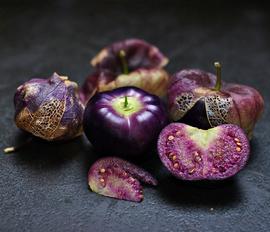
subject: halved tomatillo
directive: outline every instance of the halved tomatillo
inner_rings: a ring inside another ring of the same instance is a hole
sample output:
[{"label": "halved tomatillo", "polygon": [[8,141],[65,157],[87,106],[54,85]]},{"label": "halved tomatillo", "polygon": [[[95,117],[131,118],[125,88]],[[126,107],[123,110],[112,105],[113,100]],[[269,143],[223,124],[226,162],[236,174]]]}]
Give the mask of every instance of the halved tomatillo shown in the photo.
[{"label": "halved tomatillo", "polygon": [[239,172],[245,165],[249,157],[250,150],[249,141],[244,132],[239,126],[231,124],[222,125],[206,130],[199,129],[182,123],[171,123],[161,131],[158,142],[158,151],[161,160],[167,169],[175,176],[181,179],[188,180],[217,180],[229,178]]}]

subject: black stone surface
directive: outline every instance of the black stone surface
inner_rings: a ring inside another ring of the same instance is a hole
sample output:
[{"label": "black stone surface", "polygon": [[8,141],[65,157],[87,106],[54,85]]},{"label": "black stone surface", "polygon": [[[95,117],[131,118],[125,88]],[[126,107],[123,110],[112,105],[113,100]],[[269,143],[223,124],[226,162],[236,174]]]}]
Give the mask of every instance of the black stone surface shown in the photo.
[{"label": "black stone surface", "polygon": [[[81,3],[75,0],[49,2],[45,1],[0,1],[0,142],[0,231],[164,231],[270,231],[270,159],[269,155],[270,141],[269,105],[270,95],[270,12],[268,6],[264,4],[209,1],[144,1],[102,1]],[[19,143],[25,139],[13,123],[13,111],[12,98],[17,86],[32,77],[47,77],[55,71],[68,76],[81,84],[90,71],[89,60],[105,45],[117,40],[130,37],[139,37],[155,44],[170,58],[169,71],[173,72],[186,67],[194,67],[213,71],[213,61],[218,60],[223,63],[223,76],[226,81],[240,82],[255,87],[263,94],[266,104],[265,112],[261,120],[257,125],[252,142],[252,155],[247,167],[232,179],[217,183],[186,183],[171,177],[161,165],[155,153],[141,165],[156,175],[160,182],[157,188],[145,187],[145,200],[139,204],[102,197],[89,191],[87,184],[87,171],[92,162],[97,158],[86,139],[82,137],[66,144],[50,144],[35,140],[32,145],[15,154],[4,155],[2,149],[10,145]]]}]

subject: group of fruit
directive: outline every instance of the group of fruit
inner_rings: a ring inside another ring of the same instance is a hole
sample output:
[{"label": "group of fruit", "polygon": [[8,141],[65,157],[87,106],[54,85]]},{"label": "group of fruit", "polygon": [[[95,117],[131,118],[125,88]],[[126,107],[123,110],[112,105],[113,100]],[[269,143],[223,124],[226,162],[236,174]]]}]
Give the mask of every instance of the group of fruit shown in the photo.
[{"label": "group of fruit", "polygon": [[[95,71],[86,80],[81,88],[64,76],[60,76],[55,73],[48,79],[33,79],[18,87],[14,98],[15,110],[15,121],[17,126],[33,135],[49,141],[71,139],[80,135],[84,132],[97,153],[101,155],[115,155],[130,160],[139,159],[151,154],[153,149],[157,147],[160,158],[165,167],[176,177],[186,180],[219,180],[233,176],[243,168],[249,157],[249,144],[255,124],[262,113],[264,104],[261,96],[255,89],[243,85],[226,83],[221,81],[221,67],[219,63],[215,63],[217,75],[194,69],[185,69],[171,76],[162,68],[168,63],[168,59],[154,46],[137,39],[129,39],[112,44],[105,48],[92,59],[91,63]],[[103,195],[133,201],[140,201],[144,198],[139,180],[152,185],[156,185],[158,181],[147,172],[123,159],[115,157],[105,157],[97,161],[91,166],[88,176],[89,186],[93,191]]]}]

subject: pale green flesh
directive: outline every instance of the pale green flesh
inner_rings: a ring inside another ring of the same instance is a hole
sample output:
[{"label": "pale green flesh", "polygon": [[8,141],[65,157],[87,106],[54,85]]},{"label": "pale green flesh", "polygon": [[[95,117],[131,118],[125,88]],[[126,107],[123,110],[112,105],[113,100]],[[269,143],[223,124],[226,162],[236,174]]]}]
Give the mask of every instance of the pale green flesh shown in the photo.
[{"label": "pale green flesh", "polygon": [[217,137],[219,133],[219,132],[218,128],[213,128],[206,130],[204,130],[193,127],[188,126],[186,129],[186,131],[189,137],[199,146],[203,148],[208,147],[210,143],[214,141]]},{"label": "pale green flesh", "polygon": [[119,97],[113,100],[112,103],[112,107],[119,115],[124,116],[129,116],[133,114],[134,113],[138,112],[143,106],[141,102],[137,98],[129,96],[127,96],[128,105],[125,107],[124,105],[125,101],[125,97],[123,96],[124,97]]}]

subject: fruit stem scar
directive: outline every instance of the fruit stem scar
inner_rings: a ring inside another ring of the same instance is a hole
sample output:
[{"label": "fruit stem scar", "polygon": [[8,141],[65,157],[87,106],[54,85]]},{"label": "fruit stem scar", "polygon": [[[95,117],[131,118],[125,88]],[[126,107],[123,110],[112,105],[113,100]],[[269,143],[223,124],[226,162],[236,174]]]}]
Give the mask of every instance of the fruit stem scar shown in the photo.
[{"label": "fruit stem scar", "polygon": [[120,50],[119,53],[119,57],[121,62],[122,68],[122,70],[123,74],[127,74],[129,73],[128,66],[126,58],[126,54],[124,50]]},{"label": "fruit stem scar", "polygon": [[216,83],[214,88],[216,91],[220,91],[221,87],[221,66],[220,62],[214,62],[214,65],[216,69],[216,76],[217,80],[216,78]]}]

